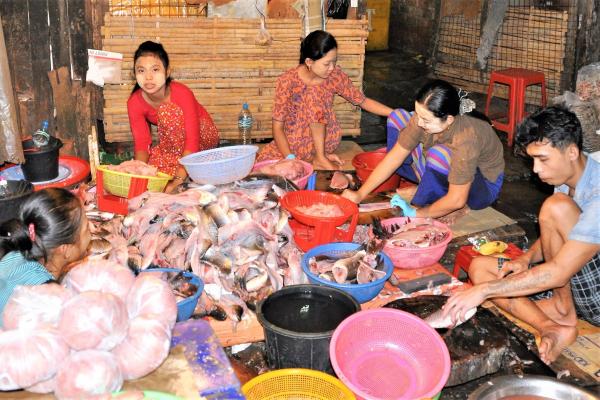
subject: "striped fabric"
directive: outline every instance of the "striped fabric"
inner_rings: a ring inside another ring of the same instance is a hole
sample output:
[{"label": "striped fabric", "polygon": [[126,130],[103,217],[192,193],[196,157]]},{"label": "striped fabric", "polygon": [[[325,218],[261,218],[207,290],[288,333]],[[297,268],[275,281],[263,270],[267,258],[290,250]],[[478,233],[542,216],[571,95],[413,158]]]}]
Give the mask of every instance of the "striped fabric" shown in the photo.
[{"label": "striped fabric", "polygon": [[46,269],[43,265],[35,261],[30,261],[24,258],[20,252],[10,252],[3,257],[0,261],[0,328],[2,325],[2,316],[4,308],[16,286],[23,285],[38,285],[54,279],[54,278]]},{"label": "striped fabric", "polygon": [[451,150],[447,146],[443,145],[434,145],[427,151],[426,162],[426,166],[431,168],[436,171],[444,174],[445,175],[449,175],[451,156]]},{"label": "striped fabric", "polygon": [[409,112],[404,109],[400,108],[395,110],[389,114],[387,121],[387,128],[393,128],[400,131],[406,127],[409,121],[413,114],[413,112]]},{"label": "striped fabric", "polygon": [[[409,112],[404,109],[400,108],[395,110],[388,116],[387,123],[387,129],[388,133],[392,129],[396,130],[398,133],[406,127],[414,112]],[[423,145],[420,143],[410,152],[413,160],[412,168],[418,181],[420,181],[425,170],[426,162],[423,156]]]}]

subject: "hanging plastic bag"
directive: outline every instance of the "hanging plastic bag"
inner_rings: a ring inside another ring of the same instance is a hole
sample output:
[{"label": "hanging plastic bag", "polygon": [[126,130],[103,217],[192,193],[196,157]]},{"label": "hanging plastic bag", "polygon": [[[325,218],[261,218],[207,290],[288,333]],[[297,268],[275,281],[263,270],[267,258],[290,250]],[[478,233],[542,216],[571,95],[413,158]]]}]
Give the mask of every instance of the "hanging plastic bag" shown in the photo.
[{"label": "hanging plastic bag", "polygon": [[86,81],[90,81],[99,86],[103,87],[105,83],[114,84],[121,84],[121,69],[123,57],[123,54],[119,53],[104,51],[100,50],[88,49],[88,70],[86,76]]}]

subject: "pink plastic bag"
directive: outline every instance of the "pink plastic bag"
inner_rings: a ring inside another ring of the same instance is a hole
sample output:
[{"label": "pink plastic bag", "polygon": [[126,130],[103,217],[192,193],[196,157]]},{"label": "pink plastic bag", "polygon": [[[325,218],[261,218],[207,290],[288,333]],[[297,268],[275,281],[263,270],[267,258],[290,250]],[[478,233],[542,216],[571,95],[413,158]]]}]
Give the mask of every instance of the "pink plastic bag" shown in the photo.
[{"label": "pink plastic bag", "polygon": [[78,293],[86,291],[99,291],[105,293],[110,293],[125,301],[128,293],[135,280],[135,276],[130,269],[112,261],[106,260],[87,260],[74,268],[68,273],[63,282],[65,286],[72,289]]},{"label": "pink plastic bag", "polygon": [[167,357],[170,349],[171,335],[171,330],[166,322],[158,320],[142,317],[138,317],[130,321],[128,333],[127,337],[116,347],[112,351],[118,362],[124,379],[138,379],[148,374],[158,368]]},{"label": "pink plastic bag", "polygon": [[73,297],[73,293],[61,286],[53,283],[33,286],[17,286],[8,301],[4,309],[3,316],[3,322],[5,329],[9,330],[22,328],[27,329],[46,328],[57,327],[61,309],[64,303]]},{"label": "pink plastic bag", "polygon": [[58,365],[69,355],[70,349],[55,329],[37,330],[33,331],[19,329],[0,332],[0,390],[14,390],[31,386],[51,378],[57,371]]},{"label": "pink plastic bag", "polygon": [[59,400],[85,399],[98,395],[120,390],[123,383],[123,379],[116,360],[114,356],[109,352],[96,350],[84,350],[86,351],[75,352],[66,359],[62,364],[56,376],[56,386],[55,395]]},{"label": "pink plastic bag", "polygon": [[129,321],[125,304],[117,297],[111,294],[94,291],[88,291],[75,296],[64,305],[59,324],[59,329],[62,336],[69,346],[75,350],[95,349],[110,350],[122,341],[126,335]]},{"label": "pink plastic bag", "polygon": [[177,306],[175,296],[168,283],[156,276],[144,273],[137,277],[128,295],[127,302],[127,310],[131,319],[141,316],[161,320],[167,323],[170,330],[174,326],[177,316]]}]

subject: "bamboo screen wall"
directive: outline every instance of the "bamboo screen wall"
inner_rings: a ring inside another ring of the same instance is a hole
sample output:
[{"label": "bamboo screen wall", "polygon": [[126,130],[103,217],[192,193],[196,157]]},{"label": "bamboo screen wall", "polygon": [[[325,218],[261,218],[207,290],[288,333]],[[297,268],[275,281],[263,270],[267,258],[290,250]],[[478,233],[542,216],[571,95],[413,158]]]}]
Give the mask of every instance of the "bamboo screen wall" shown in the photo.
[{"label": "bamboo screen wall", "polygon": [[[114,16],[106,14],[102,30],[103,50],[123,53],[122,85],[105,85],[104,90],[104,119],[106,140],[110,142],[131,141],[126,102],[134,84],[133,67],[133,54],[139,44],[147,39],[161,42],[169,54],[174,79],[187,85],[192,89],[200,103],[206,108],[213,118],[223,139],[233,139],[238,136],[237,117],[243,102],[248,102],[255,120],[252,135],[256,138],[271,138],[271,113],[276,79],[281,73],[297,64],[302,33],[302,21],[298,19],[277,19],[267,20],[267,28],[273,40],[269,46],[262,46],[255,43],[260,27],[259,19],[230,19],[194,17],[184,18],[158,16],[146,17]],[[357,87],[362,88],[365,45],[368,34],[366,20],[330,20],[327,24],[327,30],[335,36],[338,42],[338,63]],[[360,109],[336,96],[334,108],[344,135],[360,135]]]},{"label": "bamboo screen wall", "polygon": [[[536,70],[545,73],[548,99],[560,94],[571,83],[574,64],[575,29],[577,18],[575,0],[563,1],[561,6],[548,6],[536,7],[529,5],[531,1],[518,1],[511,1],[488,58],[486,68],[482,70],[476,66],[476,54],[480,43],[481,27],[480,23],[481,15],[470,20],[461,15],[443,16],[440,21],[434,60],[434,72],[438,77],[445,79],[466,90],[482,93],[486,93],[491,71],[512,67]],[[527,103],[540,104],[540,88],[536,85],[527,89]],[[495,96],[507,98],[506,86],[496,85],[494,92]]]}]

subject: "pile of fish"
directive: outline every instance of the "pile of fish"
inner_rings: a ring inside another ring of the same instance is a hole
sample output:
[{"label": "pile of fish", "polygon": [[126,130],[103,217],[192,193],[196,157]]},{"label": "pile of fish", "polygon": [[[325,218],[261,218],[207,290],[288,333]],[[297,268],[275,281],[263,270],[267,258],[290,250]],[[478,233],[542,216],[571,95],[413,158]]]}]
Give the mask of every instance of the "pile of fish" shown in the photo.
[{"label": "pile of fish", "polygon": [[329,187],[335,190],[343,190],[349,188],[354,190],[356,185],[355,179],[351,174],[340,171],[335,171],[332,176]]},{"label": "pile of fish", "polygon": [[143,270],[153,265],[190,270],[201,278],[206,285],[195,313],[197,317],[209,315],[219,319],[229,318],[236,323],[247,316],[248,307],[252,308],[261,300],[284,285],[307,283],[306,277],[300,266],[301,254],[293,242],[293,234],[288,224],[288,213],[279,207],[278,198],[290,190],[295,190],[295,186],[283,178],[260,175],[252,175],[240,181],[217,187],[209,186],[191,189],[175,195],[152,192],[147,192],[129,201],[129,215],[123,219],[115,218],[97,226],[96,239],[92,246],[109,248],[108,257],[137,270]]},{"label": "pile of fish", "polygon": [[148,176],[157,176],[158,170],[156,167],[149,165],[142,161],[136,160],[127,160],[118,165],[107,165],[106,168],[113,171],[126,173],[135,175]]},{"label": "pile of fish", "polygon": [[405,224],[393,224],[386,227],[382,226],[379,220],[373,219],[373,233],[377,236],[385,239],[388,245],[410,248],[424,248],[436,245],[447,239],[451,231],[447,228],[438,226],[434,224],[433,220],[429,219],[412,219],[408,218]]},{"label": "pile of fish", "polygon": [[376,252],[361,248],[357,250],[345,252],[334,257],[323,255],[309,258],[309,269],[311,273],[322,279],[333,282],[347,284],[362,284],[372,282],[385,276],[384,266],[382,258],[377,256]]},{"label": "pile of fish", "polygon": [[294,208],[298,211],[303,214],[315,217],[340,217],[344,215],[344,213],[340,207],[336,204],[327,204],[319,202],[309,205],[311,206],[298,206]]},{"label": "pile of fish", "polygon": [[277,175],[285,178],[289,180],[295,181],[306,176],[307,172],[305,169],[305,165],[300,161],[293,159],[283,159],[271,164],[266,165],[260,168],[257,172],[268,175]]}]

